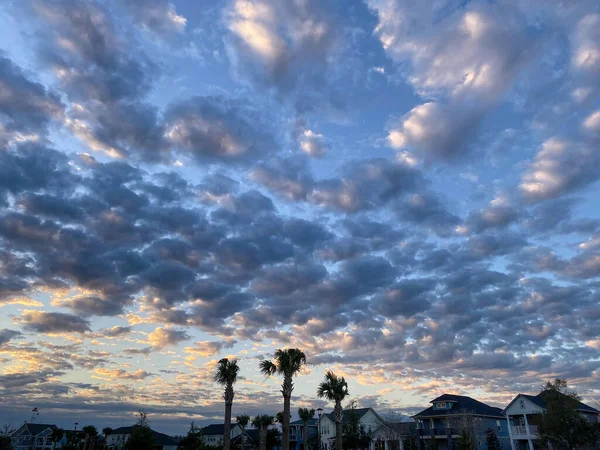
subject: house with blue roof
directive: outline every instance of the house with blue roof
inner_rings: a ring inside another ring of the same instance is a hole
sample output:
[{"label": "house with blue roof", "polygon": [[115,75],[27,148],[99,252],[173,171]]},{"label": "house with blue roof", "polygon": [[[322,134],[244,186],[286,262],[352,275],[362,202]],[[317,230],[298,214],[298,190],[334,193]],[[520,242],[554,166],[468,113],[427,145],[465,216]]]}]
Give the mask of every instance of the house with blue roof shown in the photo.
[{"label": "house with blue roof", "polygon": [[317,435],[318,431],[317,423],[319,419],[313,418],[308,421],[307,436],[304,435],[304,422],[301,420],[297,420],[290,423],[290,435],[289,439],[290,443],[290,450],[303,450],[305,438],[309,444]]},{"label": "house with blue roof", "polygon": [[[509,426],[509,434],[511,446],[511,450],[534,450],[534,443],[539,437],[538,430],[536,425],[538,416],[546,411],[546,404],[549,399],[548,396],[561,396],[566,395],[556,391],[544,391],[537,395],[518,394],[509,404],[504,410],[505,417]],[[600,418],[600,411],[590,406],[578,401],[577,410],[581,415],[593,422],[598,422]]]},{"label": "house with blue roof", "polygon": [[486,433],[488,429],[494,430],[504,450],[511,450],[508,426],[505,415],[501,409],[491,406],[467,396],[444,394],[430,401],[433,405],[412,417],[417,421],[417,430],[421,449],[454,450],[462,431],[467,430],[474,436],[478,450],[487,450]]}]

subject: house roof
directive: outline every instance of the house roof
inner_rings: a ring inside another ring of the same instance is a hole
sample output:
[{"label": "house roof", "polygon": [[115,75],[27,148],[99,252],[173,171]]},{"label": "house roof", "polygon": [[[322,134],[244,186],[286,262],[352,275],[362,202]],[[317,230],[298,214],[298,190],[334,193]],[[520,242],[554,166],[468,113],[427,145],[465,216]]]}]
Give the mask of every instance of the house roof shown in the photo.
[{"label": "house roof", "polygon": [[501,408],[493,407],[467,396],[456,395],[452,394],[444,394],[434,399],[429,403],[446,402],[452,402],[456,404],[449,410],[438,410],[433,408],[432,406],[413,416],[414,418],[435,417],[441,417],[460,413],[464,413],[483,416],[500,417],[504,417]]},{"label": "house roof", "polygon": [[[353,409],[347,409],[343,410],[342,417],[342,423],[349,423],[351,419],[353,413],[355,414],[358,420],[359,420],[368,412],[373,408],[355,408]],[[335,422],[335,417],[332,411],[331,413],[324,414],[333,422]]]},{"label": "house roof", "polygon": [[36,436],[49,428],[53,430],[57,428],[57,426],[52,424],[30,423],[26,423],[13,432],[15,433],[20,430],[24,428],[28,430],[28,431],[31,435]]},{"label": "house roof", "polygon": [[[177,440],[165,434],[152,430],[151,430],[154,440],[157,445],[163,445],[161,446],[170,445],[178,445]],[[110,434],[130,434],[136,429],[142,427],[139,425],[135,425],[131,426],[121,427],[112,431]]]},{"label": "house roof", "polygon": [[[246,444],[253,443],[258,443],[259,441],[259,430],[257,429],[247,429],[246,431],[245,429],[246,439]],[[242,434],[235,436],[232,440],[233,443],[240,441],[241,441]]]},{"label": "house roof", "polygon": [[[310,418],[308,422],[308,426],[316,426],[318,419],[314,418]],[[304,422],[300,419],[297,420],[289,423],[291,424],[289,425],[304,425]]]},{"label": "house roof", "polygon": [[[541,408],[546,409],[546,403],[550,395],[562,396],[566,397],[566,395],[560,392],[556,391],[544,391],[535,396],[524,394],[518,394],[507,406],[504,410],[507,410],[519,397],[523,397],[532,402]],[[594,414],[600,414],[600,411],[580,401],[577,401],[578,405],[577,410],[582,412],[586,412]]]},{"label": "house roof", "polygon": [[[224,426],[223,422],[218,424],[212,424],[208,425],[201,429],[202,434],[205,435],[224,435]],[[237,424],[232,422],[231,427],[232,428],[236,426],[237,426]]]}]

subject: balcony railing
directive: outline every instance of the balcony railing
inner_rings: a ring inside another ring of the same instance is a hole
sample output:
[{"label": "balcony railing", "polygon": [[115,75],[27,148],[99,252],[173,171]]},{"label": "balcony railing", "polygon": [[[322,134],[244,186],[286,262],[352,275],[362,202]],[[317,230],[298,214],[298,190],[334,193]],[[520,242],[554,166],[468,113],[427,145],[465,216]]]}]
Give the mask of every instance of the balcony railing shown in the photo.
[{"label": "balcony railing", "polygon": [[[523,425],[521,426],[511,426],[511,432],[514,437],[525,436],[527,436],[527,428]],[[529,425],[529,429],[531,437],[536,437],[538,434],[538,429],[536,425]]]}]

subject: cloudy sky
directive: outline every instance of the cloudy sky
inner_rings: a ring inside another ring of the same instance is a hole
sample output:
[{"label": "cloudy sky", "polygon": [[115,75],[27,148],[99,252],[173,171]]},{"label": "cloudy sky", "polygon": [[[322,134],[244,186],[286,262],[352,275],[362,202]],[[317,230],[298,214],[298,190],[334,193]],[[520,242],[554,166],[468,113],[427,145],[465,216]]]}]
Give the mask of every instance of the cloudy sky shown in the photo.
[{"label": "cloudy sky", "polygon": [[0,422],[21,423],[38,406],[41,420],[69,427],[75,421],[113,427],[133,423],[133,412],[143,407],[157,430],[184,431],[192,419],[199,423],[222,420],[221,392],[210,379],[218,358],[238,356],[243,379],[238,383],[233,415],[280,411],[279,380],[264,380],[257,363],[278,348],[300,347],[311,364],[298,379],[293,406],[327,406],[315,397],[316,386],[328,368],[346,376],[358,405],[414,412],[443,392],[464,393],[501,407],[518,392],[535,393],[548,377],[565,377],[591,404],[600,401],[600,135],[600,13],[597,1],[319,0],[180,0],[28,1],[2,2],[0,13]]}]

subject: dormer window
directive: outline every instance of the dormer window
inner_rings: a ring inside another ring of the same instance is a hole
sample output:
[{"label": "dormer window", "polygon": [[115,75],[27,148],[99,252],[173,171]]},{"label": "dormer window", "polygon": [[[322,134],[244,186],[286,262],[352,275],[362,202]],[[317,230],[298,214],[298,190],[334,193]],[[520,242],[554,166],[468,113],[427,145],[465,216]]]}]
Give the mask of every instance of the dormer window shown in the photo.
[{"label": "dormer window", "polygon": [[445,402],[437,402],[436,404],[435,402],[435,408],[433,409],[447,409],[447,403]]}]

